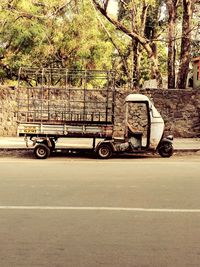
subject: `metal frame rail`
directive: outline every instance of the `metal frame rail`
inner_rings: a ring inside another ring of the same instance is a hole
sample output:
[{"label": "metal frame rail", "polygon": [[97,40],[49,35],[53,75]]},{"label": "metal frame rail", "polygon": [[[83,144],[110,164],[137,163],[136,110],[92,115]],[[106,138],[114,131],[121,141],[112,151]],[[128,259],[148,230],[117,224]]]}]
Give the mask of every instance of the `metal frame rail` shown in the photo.
[{"label": "metal frame rail", "polygon": [[82,125],[89,125],[93,124],[98,125],[112,125],[114,122],[114,108],[115,86],[114,74],[112,71],[92,70],[79,70],[55,69],[42,68],[44,69],[34,68],[25,68],[21,67],[19,71],[18,88],[18,106],[17,117],[19,123],[44,124],[51,124],[55,125],[59,124]]}]

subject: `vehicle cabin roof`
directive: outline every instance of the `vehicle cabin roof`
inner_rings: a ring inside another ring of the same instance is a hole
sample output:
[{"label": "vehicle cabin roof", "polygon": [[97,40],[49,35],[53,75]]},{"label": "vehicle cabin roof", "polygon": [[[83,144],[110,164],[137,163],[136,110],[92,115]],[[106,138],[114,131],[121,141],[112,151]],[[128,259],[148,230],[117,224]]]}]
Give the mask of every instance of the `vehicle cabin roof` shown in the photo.
[{"label": "vehicle cabin roof", "polygon": [[142,94],[130,94],[125,98],[125,102],[143,102],[145,101],[150,102],[149,98],[146,96]]}]

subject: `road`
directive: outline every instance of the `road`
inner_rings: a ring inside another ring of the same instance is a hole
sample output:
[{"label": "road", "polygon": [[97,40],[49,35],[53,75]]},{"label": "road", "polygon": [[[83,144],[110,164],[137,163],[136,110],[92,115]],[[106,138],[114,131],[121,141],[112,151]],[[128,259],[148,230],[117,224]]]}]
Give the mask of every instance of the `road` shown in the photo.
[{"label": "road", "polygon": [[102,161],[90,158],[84,158],[72,157],[68,158],[60,157],[50,158],[46,160],[35,160],[31,158],[0,158],[0,266],[5,267],[80,267],[94,267],[98,266],[117,267],[180,267],[199,266],[200,258],[200,156],[177,156],[167,159],[147,157],[141,158],[118,158]]}]

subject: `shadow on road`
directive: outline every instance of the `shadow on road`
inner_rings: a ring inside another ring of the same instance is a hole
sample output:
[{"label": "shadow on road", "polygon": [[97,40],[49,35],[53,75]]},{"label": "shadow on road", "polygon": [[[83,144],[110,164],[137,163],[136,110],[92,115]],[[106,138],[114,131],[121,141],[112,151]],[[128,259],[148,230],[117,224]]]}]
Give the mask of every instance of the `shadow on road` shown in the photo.
[{"label": "shadow on road", "polygon": [[[15,149],[1,149],[0,152],[0,158],[20,158],[35,159],[35,157],[32,149],[19,149],[21,150]],[[52,153],[51,158],[80,158],[93,159],[97,159],[96,155],[94,153],[88,152],[68,152],[64,150],[60,150],[62,151],[57,151]],[[132,159],[151,158],[157,158],[160,156],[156,154],[152,155],[153,154],[122,154],[124,155],[117,154],[119,155],[113,155],[113,158],[124,159]]]},{"label": "shadow on road", "polygon": [[[0,149],[0,158],[15,158],[32,159],[36,159],[33,153],[33,149]],[[88,152],[78,151],[79,152],[71,151],[71,152],[64,150],[59,150],[57,151],[52,153],[51,158],[57,158],[55,159],[62,158],[74,158],[79,159],[77,158],[84,159],[97,159],[96,155],[93,153],[86,151]],[[113,157],[111,158],[118,159],[135,159],[162,158],[157,154],[145,153],[147,154],[121,154],[113,155]],[[190,152],[175,152],[173,156],[171,157],[173,158],[177,156],[183,157],[194,156],[194,155],[198,156],[199,154],[200,153]]]}]

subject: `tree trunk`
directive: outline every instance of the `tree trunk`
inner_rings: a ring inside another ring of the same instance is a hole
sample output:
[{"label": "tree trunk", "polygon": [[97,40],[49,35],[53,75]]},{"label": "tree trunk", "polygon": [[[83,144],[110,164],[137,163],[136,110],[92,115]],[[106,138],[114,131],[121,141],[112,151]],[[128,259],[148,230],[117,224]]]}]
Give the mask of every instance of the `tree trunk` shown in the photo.
[{"label": "tree trunk", "polygon": [[177,14],[177,5],[179,1],[180,0],[167,0],[167,6],[169,15],[168,24],[168,37],[169,41],[168,46],[168,88],[173,89],[171,88],[175,88],[175,65],[176,57],[175,38],[175,29]]},{"label": "tree trunk", "polygon": [[[133,52],[132,59],[132,86],[133,88],[137,88],[139,85],[140,76],[139,65],[139,60],[138,56],[139,50],[139,43],[137,39],[136,38],[132,38],[132,54]],[[131,11],[131,27],[133,31],[136,20],[135,22],[135,16],[133,8]]]},{"label": "tree trunk", "polygon": [[190,57],[191,43],[191,31],[192,25],[193,5],[195,1],[195,0],[183,0],[183,13],[182,32],[181,50],[180,57],[180,63],[178,75],[177,80],[177,85],[176,87],[180,89],[185,89],[187,84],[187,79],[189,68]]},{"label": "tree trunk", "polygon": [[139,50],[139,44],[137,40],[132,39],[132,46],[133,56],[132,61],[133,65],[132,82],[132,84],[133,88],[137,88],[139,85],[140,76],[139,65],[139,54],[138,56]]}]

